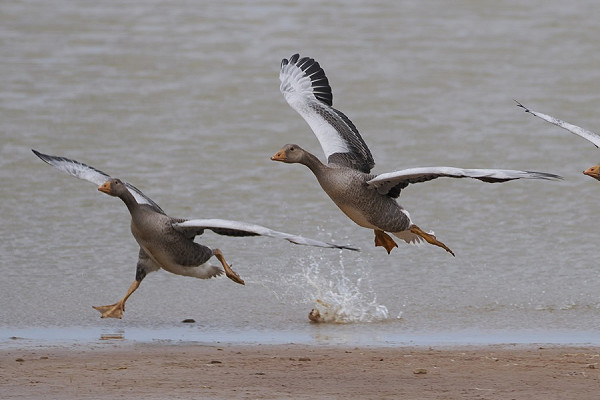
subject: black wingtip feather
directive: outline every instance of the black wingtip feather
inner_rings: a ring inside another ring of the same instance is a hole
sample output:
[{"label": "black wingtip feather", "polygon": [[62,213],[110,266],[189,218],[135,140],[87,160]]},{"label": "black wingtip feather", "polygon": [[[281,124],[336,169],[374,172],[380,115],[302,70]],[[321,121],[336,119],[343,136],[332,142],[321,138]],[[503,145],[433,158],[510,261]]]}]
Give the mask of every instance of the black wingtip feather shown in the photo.
[{"label": "black wingtip feather", "polygon": [[104,174],[103,172],[99,171],[92,167],[74,160],[65,157],[59,156],[54,156],[42,153],[33,149],[31,149],[34,154],[43,161],[50,165],[53,165],[52,161],[56,160],[57,161],[64,161],[79,164]]},{"label": "black wingtip feather", "polygon": [[537,179],[554,180],[564,180],[564,177],[560,175],[550,173],[534,171],[525,171],[528,173],[535,175],[536,180]]},{"label": "black wingtip feather", "polygon": [[282,67],[288,64],[294,64],[304,72],[310,79],[315,97],[320,101],[330,106],[333,106],[333,94],[327,78],[324,71],[321,67],[319,63],[312,58],[308,57],[304,57],[300,58],[299,54],[296,53],[289,58],[289,60],[284,59],[282,62]]},{"label": "black wingtip feather", "polygon": [[517,106],[524,109],[524,111],[530,113],[530,109],[529,109],[526,107],[521,103],[515,99],[513,99],[517,104]]},{"label": "black wingtip feather", "polygon": [[34,149],[31,149],[34,154],[39,158],[44,161],[47,162],[48,158],[49,158],[48,155],[41,153]]}]

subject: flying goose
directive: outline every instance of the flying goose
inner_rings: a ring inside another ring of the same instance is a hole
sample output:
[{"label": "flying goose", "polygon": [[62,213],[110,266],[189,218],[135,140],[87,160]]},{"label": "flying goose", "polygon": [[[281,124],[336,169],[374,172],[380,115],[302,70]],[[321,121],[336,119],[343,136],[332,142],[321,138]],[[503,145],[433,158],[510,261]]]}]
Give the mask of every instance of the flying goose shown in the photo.
[{"label": "flying goose", "polygon": [[103,318],[121,318],[125,309],[125,302],[138,287],[147,274],[161,268],[174,274],[206,279],[222,275],[224,270],[207,262],[214,255],[222,265],[227,277],[239,284],[244,284],[244,280],[228,265],[220,249],[212,249],[193,241],[196,236],[202,235],[207,228],[220,235],[237,236],[264,236],[284,239],[296,244],[330,248],[358,250],[352,247],[327,243],[273,230],[262,226],[236,221],[217,219],[193,219],[189,220],[170,217],[152,200],[131,184],[112,177],[97,169],[72,159],[44,154],[32,149],[35,155],[50,165],[70,175],[99,185],[98,190],[109,195],[120,198],[126,204],[131,216],[131,232],[140,246],[135,279],[124,297],[114,304],[93,307],[101,313]]},{"label": "flying goose", "polygon": [[352,220],[360,226],[375,230],[375,246],[383,246],[389,253],[398,244],[385,232],[389,232],[408,243],[426,242],[441,247],[453,255],[452,251],[432,234],[426,232],[413,223],[407,211],[395,200],[403,189],[412,183],[424,182],[441,177],[472,178],[487,182],[504,182],[517,179],[538,179],[557,180],[562,178],[557,175],[539,172],[493,169],[467,169],[448,167],[428,167],[414,168],[377,175],[369,173],[375,164],[371,153],[355,126],[345,114],[334,108],[332,91],[324,71],[314,59],[295,54],[288,59],[282,59],[280,73],[280,89],[289,105],[301,115],[314,132],[327,158],[327,164],[323,164],[317,157],[295,144],[287,144],[270,158],[275,161],[304,164],[313,172],[322,188],[339,208]]},{"label": "flying goose", "polygon": [[[523,108],[525,112],[529,113],[539,118],[551,123],[585,139],[594,144],[597,148],[600,147],[600,136],[596,133],[553,117],[549,115],[534,111],[528,108],[516,100],[516,102],[518,107]],[[583,174],[600,181],[600,165],[595,165],[583,171]]]}]

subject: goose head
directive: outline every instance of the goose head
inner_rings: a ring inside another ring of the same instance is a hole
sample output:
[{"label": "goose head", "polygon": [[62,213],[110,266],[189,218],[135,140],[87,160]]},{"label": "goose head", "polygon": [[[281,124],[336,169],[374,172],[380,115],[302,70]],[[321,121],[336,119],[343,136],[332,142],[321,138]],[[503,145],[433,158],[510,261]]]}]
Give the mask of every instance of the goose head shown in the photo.
[{"label": "goose head", "polygon": [[305,152],[301,147],[295,144],[287,144],[279,150],[276,154],[271,157],[271,160],[283,162],[288,163],[298,163],[302,162],[303,158],[304,158]]},{"label": "goose head", "polygon": [[100,186],[99,185],[98,190],[109,195],[116,197],[122,197],[128,190],[125,185],[120,179],[112,178]]},{"label": "goose head", "polygon": [[600,165],[595,165],[583,171],[583,174],[591,177],[595,179],[600,181]]}]

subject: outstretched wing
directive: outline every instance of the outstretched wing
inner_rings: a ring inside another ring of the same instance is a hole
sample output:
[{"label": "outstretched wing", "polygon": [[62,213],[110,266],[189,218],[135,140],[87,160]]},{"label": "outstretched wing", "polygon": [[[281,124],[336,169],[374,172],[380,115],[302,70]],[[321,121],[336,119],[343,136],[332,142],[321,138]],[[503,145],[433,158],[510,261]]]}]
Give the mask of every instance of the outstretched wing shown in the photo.
[{"label": "outstretched wing", "polygon": [[461,178],[471,178],[490,183],[504,182],[517,179],[534,179],[557,180],[564,179],[558,175],[540,172],[514,170],[492,169],[465,169],[450,167],[421,167],[381,174],[372,179],[367,182],[368,186],[374,188],[380,193],[395,198],[399,196],[402,189],[410,184],[429,181],[440,177]]},{"label": "outstretched wing", "polygon": [[535,116],[560,127],[569,131],[574,134],[586,139],[592,143],[597,147],[600,147],[600,135],[594,132],[584,129],[580,127],[561,120],[553,117],[552,116],[534,111],[526,107],[517,101],[517,106],[521,107],[527,112]]},{"label": "outstretched wing", "polygon": [[172,227],[190,237],[190,230],[195,235],[200,235],[205,229],[209,229],[220,235],[235,236],[264,236],[283,239],[295,244],[320,247],[345,249],[357,251],[359,250],[353,247],[328,243],[295,235],[277,231],[258,225],[237,221],[218,219],[194,219],[181,222],[174,222]]},{"label": "outstretched wing", "polygon": [[[80,179],[89,181],[99,186],[113,177],[93,167],[69,158],[44,154],[32,149],[33,153],[45,162],[63,172]],[[164,211],[155,202],[145,195],[138,189],[128,182],[124,182],[126,186],[139,204],[146,204],[151,206],[158,212],[164,214]]]},{"label": "outstretched wing", "polygon": [[280,89],[289,105],[300,114],[309,125],[319,141],[329,163],[334,163],[346,166],[368,173],[374,167],[374,161],[369,149],[356,128],[349,118],[340,111],[332,107],[332,91],[327,78],[323,70],[315,60],[307,57],[301,58],[297,53],[287,59],[283,59],[281,63],[280,78],[281,83]]}]

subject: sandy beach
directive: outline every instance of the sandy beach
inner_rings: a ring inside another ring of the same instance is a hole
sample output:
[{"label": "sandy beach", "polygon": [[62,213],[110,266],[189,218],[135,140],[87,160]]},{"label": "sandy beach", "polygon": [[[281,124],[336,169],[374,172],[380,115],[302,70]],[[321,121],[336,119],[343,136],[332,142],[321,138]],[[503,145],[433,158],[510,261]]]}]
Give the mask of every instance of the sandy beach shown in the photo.
[{"label": "sandy beach", "polygon": [[600,388],[600,347],[586,347],[516,345],[466,346],[454,348],[402,347],[328,347],[304,345],[212,345],[188,343],[128,343],[109,341],[100,344],[64,346],[17,346],[0,350],[0,391],[2,399],[80,399],[84,398],[105,399],[338,399],[396,399],[597,399]]}]

